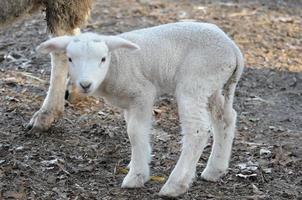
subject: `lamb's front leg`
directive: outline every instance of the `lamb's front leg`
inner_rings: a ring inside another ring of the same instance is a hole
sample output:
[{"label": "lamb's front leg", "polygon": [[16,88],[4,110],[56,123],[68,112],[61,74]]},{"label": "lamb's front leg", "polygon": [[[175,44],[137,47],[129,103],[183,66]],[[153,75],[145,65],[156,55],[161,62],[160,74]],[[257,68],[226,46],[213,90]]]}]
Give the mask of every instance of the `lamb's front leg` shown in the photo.
[{"label": "lamb's front leg", "polygon": [[149,165],[151,154],[151,149],[149,140],[149,136],[151,128],[152,106],[147,106],[145,107],[142,106],[134,108],[125,111],[125,115],[127,123],[127,131],[131,145],[131,164],[129,165],[130,169],[121,186],[125,188],[130,188],[143,187],[145,182],[149,181]]},{"label": "lamb's front leg", "polygon": [[28,130],[35,131],[45,130],[49,129],[52,124],[54,120],[58,119],[64,112],[64,98],[66,86],[66,82],[68,71],[67,61],[65,53],[51,53],[52,70],[51,68],[50,86],[47,95],[40,110],[35,113],[27,126]]}]

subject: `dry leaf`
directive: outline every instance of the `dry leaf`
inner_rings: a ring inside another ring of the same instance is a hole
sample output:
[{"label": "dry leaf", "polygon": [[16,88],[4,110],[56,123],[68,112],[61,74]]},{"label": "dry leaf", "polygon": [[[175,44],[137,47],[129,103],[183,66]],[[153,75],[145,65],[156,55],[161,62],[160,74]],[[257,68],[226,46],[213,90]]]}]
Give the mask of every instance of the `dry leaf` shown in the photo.
[{"label": "dry leaf", "polygon": [[164,182],[165,181],[165,177],[159,176],[150,176],[150,180],[157,182]]}]

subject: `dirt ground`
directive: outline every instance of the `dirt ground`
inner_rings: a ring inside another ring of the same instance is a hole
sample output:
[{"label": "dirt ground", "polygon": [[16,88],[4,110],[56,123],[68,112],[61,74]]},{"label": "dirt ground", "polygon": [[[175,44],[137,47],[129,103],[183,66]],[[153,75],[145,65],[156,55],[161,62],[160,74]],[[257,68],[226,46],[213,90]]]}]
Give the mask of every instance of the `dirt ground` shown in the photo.
[{"label": "dirt ground", "polygon": [[[92,18],[85,30],[108,34],[115,34],[139,28],[188,19],[215,23],[231,36],[241,48],[246,60],[246,68],[236,92],[235,108],[238,112],[238,127],[228,174],[215,184],[200,179],[200,174],[204,168],[211,149],[210,140],[198,164],[197,177],[189,191],[178,199],[302,199],[302,58],[302,2],[298,0],[288,1],[250,1],[246,0],[222,1],[181,0],[177,1],[119,0],[108,1],[98,0],[94,6]],[[40,108],[47,91],[50,72],[50,61],[48,56],[36,54],[35,47],[47,38],[44,16],[39,13],[32,18],[13,24],[9,28],[0,31],[0,191],[0,199],[161,199],[157,194],[175,165],[180,151],[180,131],[175,103],[172,97],[162,97],[155,107],[153,139],[152,179],[141,189],[120,189],[130,157],[130,146],[121,110],[106,104],[100,99],[88,99],[73,105],[67,103],[65,115],[47,132],[35,135],[27,135],[25,128],[34,112]]]}]

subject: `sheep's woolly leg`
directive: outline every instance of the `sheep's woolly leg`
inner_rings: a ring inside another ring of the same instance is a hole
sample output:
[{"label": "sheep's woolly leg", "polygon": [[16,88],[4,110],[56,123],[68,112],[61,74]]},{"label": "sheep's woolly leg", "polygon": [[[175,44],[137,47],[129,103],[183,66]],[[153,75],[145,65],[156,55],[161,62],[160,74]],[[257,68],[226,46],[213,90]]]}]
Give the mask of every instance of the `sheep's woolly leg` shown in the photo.
[{"label": "sheep's woolly leg", "polygon": [[187,191],[192,181],[195,176],[196,168],[197,163],[201,155],[210,135],[210,127],[209,114],[207,108],[207,97],[197,97],[187,96],[179,94],[177,98],[178,105],[179,109],[179,115],[182,127],[182,132],[184,136],[182,143],[183,143],[182,150],[180,157],[177,163],[168,180],[161,190],[160,195],[166,196],[175,197]]},{"label": "sheep's woolly leg", "polygon": [[[38,131],[45,130],[49,129],[54,121],[59,118],[63,114],[64,110],[64,105],[65,101],[64,99],[66,86],[66,82],[68,73],[68,65],[65,53],[61,53],[53,52],[51,55],[51,66],[52,66],[51,70],[50,85],[48,90],[47,95],[40,110],[35,113],[27,126],[30,131]],[[72,34],[80,33],[80,29],[75,29]],[[63,31],[62,31],[57,34],[61,35],[65,35]]]},{"label": "sheep's woolly leg", "polygon": [[40,110],[35,113],[28,125],[28,129],[32,131],[39,130],[45,130],[49,129],[52,124],[54,120],[58,119],[64,112],[64,102],[65,88],[68,71],[68,69],[65,55],[61,53],[52,53],[51,56],[52,65],[50,81],[50,86],[48,90],[47,95]]}]

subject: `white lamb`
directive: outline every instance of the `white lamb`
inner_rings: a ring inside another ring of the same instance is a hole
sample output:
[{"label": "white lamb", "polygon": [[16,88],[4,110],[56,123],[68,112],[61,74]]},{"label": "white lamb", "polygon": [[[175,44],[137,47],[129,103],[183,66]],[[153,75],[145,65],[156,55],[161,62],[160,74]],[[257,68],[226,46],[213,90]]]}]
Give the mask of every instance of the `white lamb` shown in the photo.
[{"label": "white lamb", "polygon": [[180,157],[168,180],[160,191],[160,195],[169,196],[177,196],[187,191],[195,175],[196,166],[213,128],[214,145],[207,166],[201,175],[205,180],[217,181],[228,169],[235,129],[236,113],[232,107],[235,88],[243,70],[244,61],[241,52],[235,44],[223,31],[213,24],[189,22],[179,22],[133,31],[114,36],[99,35],[92,33],[86,33],[76,36],[64,36],[51,39],[41,44],[37,49],[44,53],[48,53],[66,50],[69,62],[69,71],[72,79],[82,93],[89,95],[102,96],[110,103],[123,109],[127,125],[127,130],[132,148],[130,169],[121,186],[127,188],[142,187],[149,178],[149,166],[151,150],[149,142],[149,136],[151,125],[153,103],[158,96],[167,93],[175,94],[177,101],[183,136],[183,145]]}]

